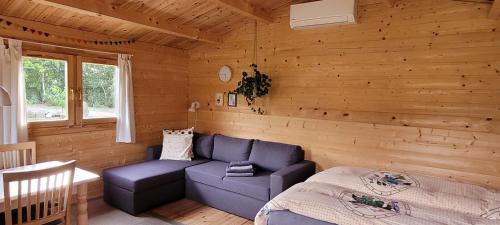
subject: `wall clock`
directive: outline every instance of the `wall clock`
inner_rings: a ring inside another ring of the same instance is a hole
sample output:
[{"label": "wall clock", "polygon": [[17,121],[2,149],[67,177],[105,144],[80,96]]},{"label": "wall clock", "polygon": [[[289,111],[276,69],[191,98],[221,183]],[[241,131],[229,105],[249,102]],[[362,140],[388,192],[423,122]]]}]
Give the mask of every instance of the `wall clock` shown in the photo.
[{"label": "wall clock", "polygon": [[231,80],[232,72],[230,67],[226,65],[227,66],[223,66],[220,68],[218,76],[219,76],[219,80],[226,83],[230,81]]}]

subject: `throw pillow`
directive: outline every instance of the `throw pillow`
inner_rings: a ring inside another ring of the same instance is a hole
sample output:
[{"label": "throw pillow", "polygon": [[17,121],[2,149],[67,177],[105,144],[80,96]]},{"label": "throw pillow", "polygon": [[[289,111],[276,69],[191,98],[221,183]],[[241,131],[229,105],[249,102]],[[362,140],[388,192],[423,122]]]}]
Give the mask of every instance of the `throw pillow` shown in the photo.
[{"label": "throw pillow", "polygon": [[186,160],[190,161],[193,156],[193,146],[192,142],[193,138],[193,128],[182,130],[163,130],[163,137],[164,135],[163,142],[162,152],[159,160]]}]

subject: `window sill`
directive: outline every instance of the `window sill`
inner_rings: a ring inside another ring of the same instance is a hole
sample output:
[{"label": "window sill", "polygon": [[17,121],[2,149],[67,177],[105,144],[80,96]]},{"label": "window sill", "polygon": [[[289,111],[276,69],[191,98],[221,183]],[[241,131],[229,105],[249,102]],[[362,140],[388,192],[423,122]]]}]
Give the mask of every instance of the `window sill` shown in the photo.
[{"label": "window sill", "polygon": [[29,136],[31,137],[48,136],[57,135],[78,133],[93,132],[111,130],[116,130],[116,118],[104,118],[102,119],[98,119],[84,120],[82,125],[76,125],[68,126],[66,121],[37,122],[32,122],[28,124]]},{"label": "window sill", "polygon": [[92,119],[83,119],[83,124],[84,126],[87,125],[104,124],[107,123],[116,123],[116,118],[94,118]]},{"label": "window sill", "polygon": [[34,128],[38,128],[57,127],[61,127],[68,126],[69,121],[67,120],[57,120],[53,121],[44,121],[28,122],[28,127],[29,129]]}]

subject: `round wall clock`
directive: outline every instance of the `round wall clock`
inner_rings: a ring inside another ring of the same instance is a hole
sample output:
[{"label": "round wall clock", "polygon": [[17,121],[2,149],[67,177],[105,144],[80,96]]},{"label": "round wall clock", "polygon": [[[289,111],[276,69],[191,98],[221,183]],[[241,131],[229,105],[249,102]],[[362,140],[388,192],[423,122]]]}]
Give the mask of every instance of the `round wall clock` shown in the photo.
[{"label": "round wall clock", "polygon": [[230,67],[226,65],[220,68],[218,76],[219,76],[219,80],[223,82],[229,82],[231,80],[232,72]]}]

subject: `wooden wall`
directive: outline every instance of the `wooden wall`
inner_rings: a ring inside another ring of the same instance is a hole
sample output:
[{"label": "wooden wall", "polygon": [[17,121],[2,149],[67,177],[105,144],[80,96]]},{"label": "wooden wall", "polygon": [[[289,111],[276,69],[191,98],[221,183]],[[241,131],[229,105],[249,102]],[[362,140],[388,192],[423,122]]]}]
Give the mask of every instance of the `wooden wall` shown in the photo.
[{"label": "wooden wall", "polygon": [[[187,73],[185,69],[188,59],[187,54],[183,51],[176,49],[142,43],[138,43],[125,47],[112,47],[108,46],[98,47],[91,45],[83,45],[73,42],[67,42],[46,38],[26,32],[22,32],[5,27],[0,27],[0,36],[32,41],[36,41],[74,47],[115,52],[123,52],[133,54],[133,75],[137,144],[115,144],[115,125],[106,124],[102,125],[70,128],[63,127],[35,129],[31,128],[29,138],[37,142],[37,162],[56,160],[77,160],[77,166],[100,174],[106,168],[127,164],[138,161],[144,160],[146,146],[161,143],[162,135],[161,131],[165,128],[186,128],[187,120],[188,97],[187,88]],[[99,40],[108,40],[113,38],[92,33],[26,21],[8,18],[16,23],[29,25],[52,33],[76,38],[84,36],[88,38],[95,38]],[[89,187],[89,196],[94,197],[102,195],[102,181],[93,183]]]},{"label": "wooden wall", "polygon": [[[217,46],[202,46],[190,51],[189,72],[189,99],[203,103],[197,121],[197,131],[298,144],[304,147],[307,158],[316,162],[320,170],[335,166],[346,165],[409,171],[446,177],[500,189],[500,22],[486,19],[491,5],[449,0],[402,0],[392,9],[384,0],[359,0],[359,24],[327,28],[292,31],[289,27],[288,8],[276,13],[281,16],[271,25],[258,24],[258,64],[261,70],[271,75],[273,83],[269,96],[259,103],[267,109],[266,115],[260,116],[250,112],[240,96],[238,108],[214,107],[214,93],[234,90],[242,72],[249,69],[253,53],[253,24],[249,24],[223,38],[224,44]],[[227,84],[218,81],[217,72],[220,67],[227,64],[234,69],[234,78]],[[195,115],[189,114],[189,123],[193,124]]]},{"label": "wooden wall", "polygon": [[[65,160],[77,159],[77,166],[93,171],[100,174],[104,169],[144,160],[146,147],[155,144],[160,144],[162,139],[162,128],[185,128],[187,121],[187,74],[183,72],[182,63],[187,61],[184,55],[172,53],[154,54],[138,52],[134,52],[133,61],[133,74],[136,128],[137,144],[116,144],[115,126],[106,127],[74,128],[57,129],[54,133],[43,129],[35,131],[31,128],[30,139],[37,141],[37,153],[38,161]],[[94,197],[102,194],[102,181],[89,185],[89,196]]]}]

